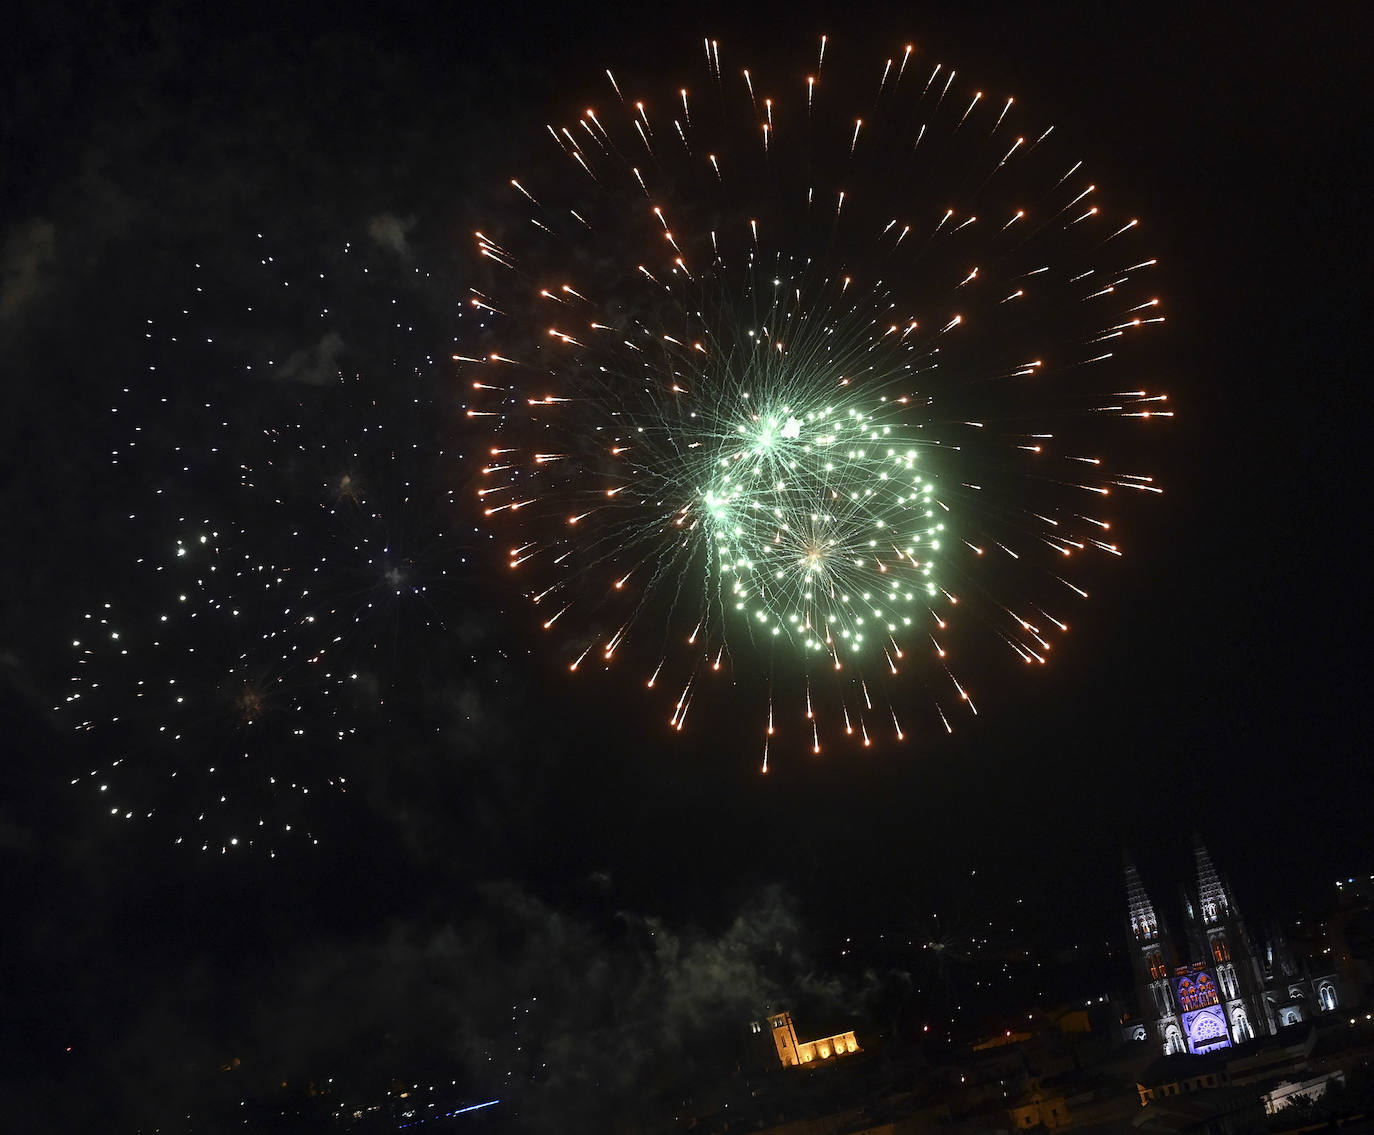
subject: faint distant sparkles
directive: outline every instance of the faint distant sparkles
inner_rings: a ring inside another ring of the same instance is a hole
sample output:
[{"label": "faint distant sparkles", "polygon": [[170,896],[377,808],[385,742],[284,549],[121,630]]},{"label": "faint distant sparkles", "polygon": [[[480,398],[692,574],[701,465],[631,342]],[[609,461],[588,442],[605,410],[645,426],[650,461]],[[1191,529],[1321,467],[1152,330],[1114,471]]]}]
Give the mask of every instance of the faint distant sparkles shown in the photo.
[{"label": "faint distant sparkles", "polygon": [[446,632],[446,610],[466,569],[452,471],[460,461],[444,411],[442,369],[431,354],[434,330],[415,310],[424,275],[347,245],[312,271],[291,272],[269,254],[216,271],[196,264],[190,296],[177,312],[148,320],[149,369],[120,388],[109,408],[111,537],[100,553],[103,567],[72,643],[76,664],[63,709],[90,739],[91,765],[72,783],[92,786],[113,817],[156,819],[175,842],[210,852],[252,847],[272,854],[295,838],[313,842],[323,799],[349,788],[345,750],[395,694],[424,674],[423,651]]}]

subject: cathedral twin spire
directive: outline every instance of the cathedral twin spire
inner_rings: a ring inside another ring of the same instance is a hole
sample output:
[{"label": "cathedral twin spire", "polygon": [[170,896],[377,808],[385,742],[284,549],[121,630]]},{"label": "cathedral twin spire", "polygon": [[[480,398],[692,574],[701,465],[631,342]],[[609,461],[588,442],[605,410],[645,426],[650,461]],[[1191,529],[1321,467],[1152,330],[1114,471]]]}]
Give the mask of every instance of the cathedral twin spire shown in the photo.
[{"label": "cathedral twin spire", "polygon": [[[1189,896],[1183,896],[1191,919],[1196,919],[1204,929],[1229,920],[1232,916],[1231,897],[1199,833],[1193,836],[1193,854],[1197,862],[1197,905],[1195,909]],[[1132,937],[1140,943],[1150,943],[1160,938],[1160,923],[1135,864],[1128,859],[1125,863],[1125,890]]]},{"label": "cathedral twin spire", "polygon": [[[1227,889],[1211,859],[1208,851],[1198,834],[1193,842],[1197,869],[1197,902],[1196,915],[1206,927],[1228,920],[1233,914]],[[1133,937],[1140,941],[1154,940],[1159,934],[1159,923],[1149,896],[1134,864],[1128,859],[1125,865],[1129,922]]]},{"label": "cathedral twin spire", "polygon": [[1158,923],[1153,907],[1135,866],[1128,861],[1125,869],[1126,875],[1129,917],[1132,934],[1138,941],[1148,941],[1157,938],[1159,932]]},{"label": "cathedral twin spire", "polygon": [[1196,869],[1196,889],[1185,887],[1186,944],[1162,925],[1135,865],[1127,859],[1125,870],[1132,962],[1142,1021],[1132,1025],[1131,1035],[1144,1040],[1151,1030],[1164,1052],[1203,1052],[1273,1034],[1281,1027],[1310,1019],[1313,1010],[1331,1012],[1338,1006],[1338,973],[1316,978],[1300,977],[1280,937],[1269,943],[1268,962],[1263,968],[1223,876],[1217,869],[1199,834],[1192,839]]},{"label": "cathedral twin spire", "polygon": [[1197,865],[1197,877],[1198,913],[1205,925],[1214,925],[1231,917],[1230,903],[1226,889],[1200,836],[1195,836],[1194,848]]}]

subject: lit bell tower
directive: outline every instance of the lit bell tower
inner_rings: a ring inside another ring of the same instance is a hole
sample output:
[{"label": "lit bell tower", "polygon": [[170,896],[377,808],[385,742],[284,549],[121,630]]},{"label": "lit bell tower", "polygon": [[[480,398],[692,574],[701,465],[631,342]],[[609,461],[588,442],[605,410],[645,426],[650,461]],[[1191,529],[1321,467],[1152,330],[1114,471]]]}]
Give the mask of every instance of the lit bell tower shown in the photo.
[{"label": "lit bell tower", "polygon": [[1128,908],[1128,928],[1132,945],[1131,957],[1142,1017],[1153,1024],[1154,1037],[1165,1053],[1184,1052],[1186,1047],[1171,980],[1178,961],[1167,929],[1161,927],[1152,904],[1134,865],[1128,861],[1125,868]]},{"label": "lit bell tower", "polygon": [[1276,1026],[1263,991],[1264,982],[1250,937],[1229,892],[1200,837],[1195,837],[1194,847],[1197,869],[1196,905],[1188,899],[1188,912],[1194,923],[1194,933],[1207,965],[1214,968],[1231,1036],[1235,1043],[1242,1043],[1256,1036],[1274,1033]]}]

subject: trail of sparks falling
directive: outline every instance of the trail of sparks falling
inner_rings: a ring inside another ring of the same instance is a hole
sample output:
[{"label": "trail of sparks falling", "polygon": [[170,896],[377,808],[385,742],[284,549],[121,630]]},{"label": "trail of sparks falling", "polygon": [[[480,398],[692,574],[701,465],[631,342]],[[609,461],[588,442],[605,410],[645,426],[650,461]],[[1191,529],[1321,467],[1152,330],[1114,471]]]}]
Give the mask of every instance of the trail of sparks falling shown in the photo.
[{"label": "trail of sparks falling", "polygon": [[[907,45],[868,67],[850,65],[823,36],[808,75],[731,66],[719,41],[706,39],[703,83],[634,84],[609,74],[608,104],[546,129],[558,148],[513,180],[510,208],[476,236],[486,275],[469,299],[488,337],[488,350],[469,359],[473,418],[489,421],[494,435],[479,494],[484,514],[513,534],[509,563],[567,641],[566,666],[641,657],[649,686],[676,690],[668,724],[678,731],[722,674],[738,685],[767,685],[762,770],[784,737],[819,754],[830,733],[861,746],[952,730],[959,716],[977,714],[969,683],[955,671],[948,624],[961,600],[1020,663],[1043,663],[1069,622],[1052,611],[1087,590],[1066,577],[1069,562],[1090,552],[1120,553],[1102,509],[1123,488],[1143,496],[1161,491],[1148,474],[1117,470],[1107,456],[1133,425],[1172,414],[1120,353],[1163,314],[1149,283],[1157,262],[1140,251],[1138,220],[1113,216],[1078,155],[1056,150],[1051,128],[1021,125],[1022,109],[1011,95],[954,90],[955,72]],[[917,726],[913,695],[926,690],[928,725]]]}]

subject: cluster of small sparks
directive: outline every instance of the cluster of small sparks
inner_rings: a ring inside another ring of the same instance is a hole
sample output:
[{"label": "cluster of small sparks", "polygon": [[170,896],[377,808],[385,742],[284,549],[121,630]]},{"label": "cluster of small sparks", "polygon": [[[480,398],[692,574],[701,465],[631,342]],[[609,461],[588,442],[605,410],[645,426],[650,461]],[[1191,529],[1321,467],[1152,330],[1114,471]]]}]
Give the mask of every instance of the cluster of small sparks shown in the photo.
[{"label": "cluster of small sparks", "polygon": [[473,373],[473,416],[494,431],[479,496],[484,514],[513,534],[509,558],[552,629],[569,634],[569,670],[632,652],[645,660],[647,686],[676,683],[670,723],[677,730],[712,673],[763,677],[763,769],[786,704],[796,699],[803,742],[816,753],[832,726],[867,746],[880,734],[905,741],[916,681],[929,690],[935,728],[952,732],[956,712],[978,712],[949,655],[946,632],[952,611],[964,598],[1020,662],[1042,664],[1067,622],[1056,613],[1064,596],[1087,597],[1065,562],[1088,550],[1119,554],[1102,502],[1118,490],[1159,493],[1150,475],[1116,472],[1102,451],[1117,423],[1170,416],[1165,395],[1135,388],[1119,348],[1163,317],[1148,280],[1157,261],[1134,250],[1138,222],[1110,216],[1076,158],[1059,154],[1052,129],[1023,129],[1015,100],[962,91],[954,72],[907,47],[875,69],[841,74],[823,36],[811,74],[774,78],[723,63],[720,43],[707,39],[702,87],[635,91],[606,71],[610,107],[585,109],[571,124],[547,126],[555,146],[540,175],[511,179],[511,211],[476,235],[486,275],[470,297],[491,349],[455,357]]},{"label": "cluster of small sparks", "polygon": [[[108,595],[85,611],[72,642],[76,664],[63,709],[91,739],[100,761],[71,782],[96,789],[112,817],[163,820],[174,842],[212,853],[254,848],[271,855],[291,840],[314,842],[310,798],[348,790],[340,749],[408,674],[397,636],[426,628],[443,631],[435,596],[461,568],[454,554],[450,491],[434,479],[448,465],[435,412],[437,368],[393,311],[376,312],[378,341],[356,349],[358,314],[337,312],[333,302],[386,304],[387,289],[369,285],[364,255],[347,247],[329,271],[301,281],[265,255],[249,270],[248,302],[220,275],[196,265],[195,296],[179,314],[148,321],[149,372],[121,390],[110,408],[109,477],[123,512],[100,586]],[[273,293],[294,286],[312,317],[279,330],[288,302]]]}]

